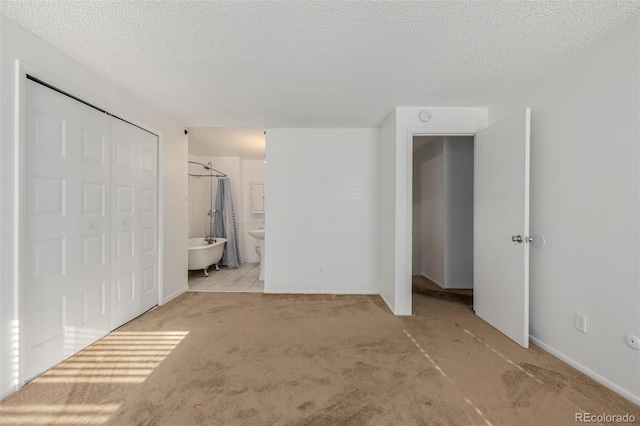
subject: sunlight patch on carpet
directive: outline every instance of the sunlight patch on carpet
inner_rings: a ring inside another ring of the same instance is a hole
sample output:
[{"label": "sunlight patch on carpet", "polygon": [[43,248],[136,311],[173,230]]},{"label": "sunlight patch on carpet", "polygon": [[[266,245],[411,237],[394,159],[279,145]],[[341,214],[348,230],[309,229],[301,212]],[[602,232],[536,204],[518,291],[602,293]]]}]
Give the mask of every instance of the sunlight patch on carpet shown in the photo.
[{"label": "sunlight patch on carpet", "polygon": [[80,405],[68,404],[34,404],[32,405],[22,405],[18,406],[4,405],[0,406],[0,425],[54,424],[80,424],[93,425],[106,423],[112,415],[120,408],[121,404]]},{"label": "sunlight patch on carpet", "polygon": [[160,332],[132,331],[115,331],[82,351],[63,363],[33,381],[35,384],[68,383],[143,383],[171,352],[190,332],[184,331]]}]

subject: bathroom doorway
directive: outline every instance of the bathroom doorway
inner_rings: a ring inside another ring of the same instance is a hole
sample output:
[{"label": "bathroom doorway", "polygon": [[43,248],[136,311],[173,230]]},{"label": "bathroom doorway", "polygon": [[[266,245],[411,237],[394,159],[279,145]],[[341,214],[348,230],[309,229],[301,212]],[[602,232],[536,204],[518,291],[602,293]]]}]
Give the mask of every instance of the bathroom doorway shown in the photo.
[{"label": "bathroom doorway", "polygon": [[[209,266],[207,273],[197,263],[189,267],[189,291],[223,292],[264,292],[264,282],[261,277],[259,241],[249,232],[265,228],[265,207],[264,190],[266,177],[265,140],[264,128],[233,128],[189,127],[188,131],[189,189],[189,239],[196,238],[209,233],[210,210],[218,217],[223,217],[223,222],[229,224],[228,214],[220,213],[219,200],[232,198],[234,216],[236,227],[232,236],[236,240],[238,249],[237,262],[225,263],[223,258],[218,270]],[[229,181],[229,188],[224,190],[224,196],[218,197],[220,180],[216,177],[212,188],[208,176],[198,177],[192,175],[199,174],[208,175],[209,170],[203,170],[198,164],[210,165],[214,169],[223,172]],[[216,226],[214,237],[224,236]],[[225,238],[229,238],[228,231]]]},{"label": "bathroom doorway", "polygon": [[473,309],[473,183],[474,163],[473,136],[439,136],[413,136],[412,227],[413,231],[412,248],[412,293],[416,296],[422,296],[441,299],[462,304],[468,309]]}]

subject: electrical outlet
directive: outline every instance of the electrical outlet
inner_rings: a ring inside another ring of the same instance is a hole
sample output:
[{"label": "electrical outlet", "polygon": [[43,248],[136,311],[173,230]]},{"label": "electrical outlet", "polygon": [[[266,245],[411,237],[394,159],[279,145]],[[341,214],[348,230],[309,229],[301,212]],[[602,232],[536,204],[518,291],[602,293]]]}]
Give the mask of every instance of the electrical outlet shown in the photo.
[{"label": "electrical outlet", "polygon": [[576,328],[584,333],[586,333],[586,328],[587,318],[584,314],[577,313],[576,316],[576,322],[575,324]]},{"label": "electrical outlet", "polygon": [[324,272],[324,268],[325,267],[321,266],[319,268],[319,274],[323,274]]}]

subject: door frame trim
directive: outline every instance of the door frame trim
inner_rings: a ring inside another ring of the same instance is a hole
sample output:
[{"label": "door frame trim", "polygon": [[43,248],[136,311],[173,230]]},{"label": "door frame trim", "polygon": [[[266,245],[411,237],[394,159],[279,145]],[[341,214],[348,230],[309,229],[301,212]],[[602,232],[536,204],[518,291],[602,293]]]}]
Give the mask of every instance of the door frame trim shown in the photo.
[{"label": "door frame trim", "polygon": [[469,136],[474,137],[478,129],[474,127],[443,127],[439,128],[407,128],[407,153],[406,176],[405,186],[407,191],[406,221],[405,274],[404,279],[396,283],[396,297],[401,296],[404,291],[407,312],[402,315],[412,315],[412,280],[413,246],[413,141],[414,137],[425,136]]}]

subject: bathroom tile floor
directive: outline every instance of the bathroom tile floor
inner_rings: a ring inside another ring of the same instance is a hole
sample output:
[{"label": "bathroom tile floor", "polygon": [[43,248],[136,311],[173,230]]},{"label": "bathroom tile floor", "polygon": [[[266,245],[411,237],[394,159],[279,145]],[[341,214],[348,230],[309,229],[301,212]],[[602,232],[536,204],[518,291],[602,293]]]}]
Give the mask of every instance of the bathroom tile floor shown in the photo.
[{"label": "bathroom tile floor", "polygon": [[258,280],[260,270],[258,263],[246,262],[236,269],[230,269],[221,265],[219,272],[212,268],[209,269],[209,276],[205,277],[203,270],[195,271],[189,271],[188,283],[189,287],[189,291],[200,292],[264,292],[264,282]]}]

